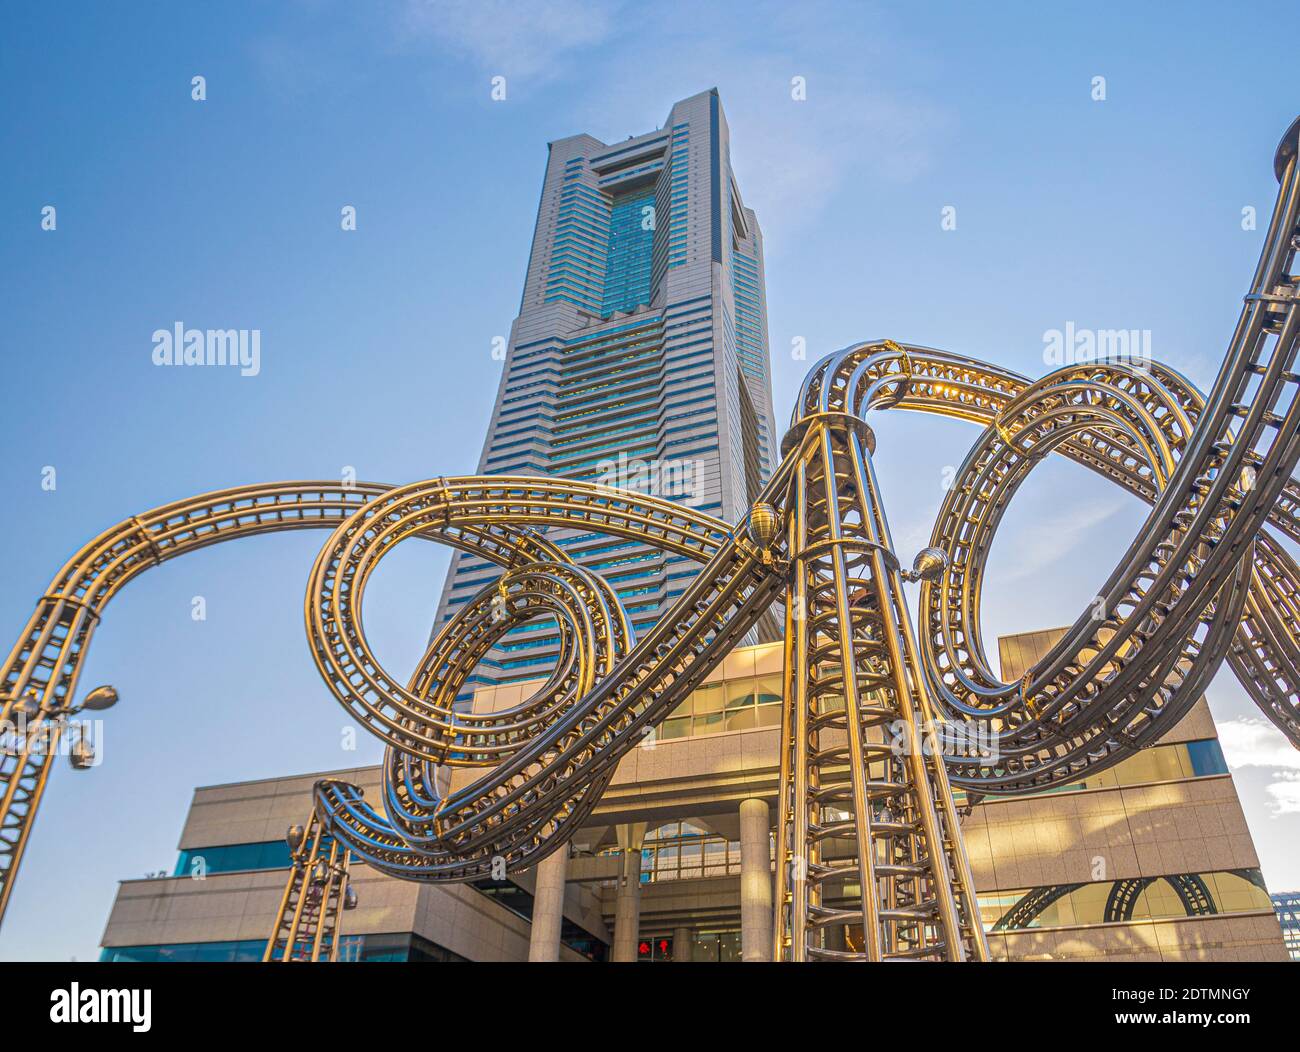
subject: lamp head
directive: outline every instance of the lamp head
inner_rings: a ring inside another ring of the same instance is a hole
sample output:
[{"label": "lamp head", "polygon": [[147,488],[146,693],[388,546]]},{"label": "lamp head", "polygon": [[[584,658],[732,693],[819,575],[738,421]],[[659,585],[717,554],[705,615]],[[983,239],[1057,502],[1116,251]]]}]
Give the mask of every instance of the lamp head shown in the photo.
[{"label": "lamp head", "polygon": [[69,753],[69,762],[74,770],[85,770],[95,766],[96,754],[93,746],[83,737],[78,737]]},{"label": "lamp head", "polygon": [[105,685],[93,689],[85,697],[82,702],[81,708],[85,710],[100,711],[110,708],[118,702],[119,696],[115,688],[109,685]]}]

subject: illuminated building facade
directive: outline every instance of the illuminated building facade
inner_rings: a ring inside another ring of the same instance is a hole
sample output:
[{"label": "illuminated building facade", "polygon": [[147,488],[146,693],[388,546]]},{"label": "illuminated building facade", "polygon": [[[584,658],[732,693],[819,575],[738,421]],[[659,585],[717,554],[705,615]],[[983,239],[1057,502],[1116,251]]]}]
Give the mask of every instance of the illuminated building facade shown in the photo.
[{"label": "illuminated building facade", "polygon": [[[1286,960],[1283,936],[1208,709],[1203,699],[1178,726],[1155,745],[1088,780],[1037,796],[970,801],[963,823],[985,929],[994,958],[1018,960]],[[738,648],[660,729],[624,759],[590,823],[575,836],[565,868],[564,908],[556,955],[560,960],[729,961],[741,959],[747,880],[770,880],[781,688],[781,647],[768,644]],[[181,852],[173,877],[123,882],[103,939],[105,959],[259,960],[284,882],[289,854],[282,833],[309,809],[312,775],[198,789],[180,842]],[[340,956],[345,960],[523,960],[528,957],[538,874],[532,871],[500,881],[435,886],[398,881],[355,865],[358,908],[345,914]],[[1058,632],[1033,632],[1000,640],[1002,674],[1011,679],[1049,647]],[[516,704],[533,685],[513,684],[479,691],[475,709],[500,709]],[[380,769],[362,768],[341,775],[380,796]]]}]

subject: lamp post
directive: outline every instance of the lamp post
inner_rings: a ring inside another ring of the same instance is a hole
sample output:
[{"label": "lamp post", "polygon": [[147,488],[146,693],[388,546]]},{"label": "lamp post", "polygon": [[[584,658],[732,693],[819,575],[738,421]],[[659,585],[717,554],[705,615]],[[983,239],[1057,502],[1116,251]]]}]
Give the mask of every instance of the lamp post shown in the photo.
[{"label": "lamp post", "polygon": [[[6,873],[16,872],[28,841],[33,819],[43,795],[51,768],[49,761],[57,752],[69,719],[84,711],[104,711],[118,702],[117,689],[106,685],[93,689],[78,703],[70,704],[50,690],[43,692],[28,687],[19,698],[6,700],[0,720],[0,772],[3,776],[3,793],[0,797],[0,860]],[[68,752],[70,764],[74,770],[85,770],[95,765],[96,755],[93,746],[78,726]],[[12,888],[12,880],[4,880],[0,885],[0,920],[4,915]]]}]

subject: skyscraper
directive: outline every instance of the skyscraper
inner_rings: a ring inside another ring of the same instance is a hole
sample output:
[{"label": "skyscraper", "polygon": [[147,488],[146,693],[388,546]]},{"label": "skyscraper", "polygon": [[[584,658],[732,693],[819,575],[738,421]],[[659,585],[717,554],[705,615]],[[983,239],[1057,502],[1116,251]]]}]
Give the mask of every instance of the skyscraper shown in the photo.
[{"label": "skyscraper", "polygon": [[1284,942],[1290,958],[1295,961],[1300,961],[1300,892],[1291,891],[1271,894],[1271,900],[1282,929]]},{"label": "skyscraper", "polygon": [[[610,145],[584,133],[551,142],[519,314],[511,328],[497,399],[478,467],[479,473],[545,475],[605,483],[672,499],[732,522],[739,520],[776,463],[761,231],[754,212],[746,207],[730,163],[728,130],[716,88],[676,103],[662,128]],[[630,542],[572,531],[554,537],[580,563],[603,575],[616,590],[638,632],[651,625],[696,574],[693,562]],[[538,622],[510,632],[485,658],[466,689],[538,678],[554,661],[557,639],[555,623]],[[480,558],[457,552],[452,560],[434,627],[439,627],[500,571]]]}]

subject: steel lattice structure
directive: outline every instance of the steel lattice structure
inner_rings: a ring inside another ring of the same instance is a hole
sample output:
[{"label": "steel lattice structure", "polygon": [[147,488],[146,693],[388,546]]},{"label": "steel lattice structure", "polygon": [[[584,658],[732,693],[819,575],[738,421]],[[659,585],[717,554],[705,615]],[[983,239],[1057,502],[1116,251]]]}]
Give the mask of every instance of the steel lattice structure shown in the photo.
[{"label": "steel lattice structure", "polygon": [[277,913],[276,921],[262,958],[263,962],[309,962],[334,961],[338,959],[342,912],[355,906],[357,896],[347,880],[351,854],[328,834],[319,817],[313,814],[306,828],[299,826],[290,827],[287,837],[291,851],[290,871]]},{"label": "steel lattice structure", "polygon": [[[336,952],[349,854],[403,880],[456,881],[530,867],[564,843],[593,810],[621,758],[688,696],[773,604],[785,604],[785,699],[781,739],[774,953],[776,959],[986,959],[987,953],[952,792],[1030,794],[1106,768],[1151,742],[1178,722],[1225,658],[1269,719],[1300,746],[1300,570],[1274,534],[1300,542],[1300,377],[1294,365],[1300,331],[1298,119],[1275,154],[1280,191],[1257,269],[1221,369],[1208,395],[1161,364],[1102,360],[1066,367],[1036,381],[962,356],[888,341],[857,345],[819,361],[800,389],[780,466],[738,528],[668,501],[587,483],[531,477],[445,477],[402,487],[304,482],[249,486],[174,503],[116,525],[79,551],[56,576],[0,673],[5,721],[27,712],[37,726],[69,713],[90,637],[112,595],[144,569],[198,548],[248,534],[313,527],[332,531],[311,572],[304,614],[313,657],[331,694],[388,747],[382,809],[340,781],[318,783],[313,823],[301,836],[267,959],[322,958]],[[1015,684],[993,674],[979,634],[979,606],[988,550],[1004,511],[1031,467],[1056,452],[1109,478],[1152,505],[1147,519],[1089,611]],[[381,667],[368,646],[359,610],[370,573],[393,545],[416,536],[480,555],[504,570],[436,636],[405,686]],[[910,572],[900,569],[874,475],[868,411],[899,408],[957,417],[983,426],[943,504],[928,548]],[[610,587],[545,538],[548,528],[575,528],[643,542],[703,564],[673,609],[637,641]],[[458,714],[451,703],[477,662],[504,633],[542,614],[559,621],[562,651],[553,675],[532,698],[503,713]],[[17,736],[0,769],[0,910],[4,909],[49,769],[50,750]],[[921,579],[919,632],[913,628],[901,585]],[[848,949],[832,950],[826,932],[843,927]]]}]

